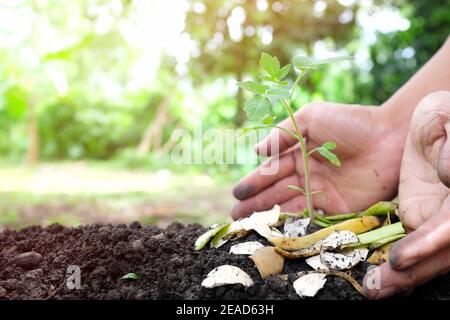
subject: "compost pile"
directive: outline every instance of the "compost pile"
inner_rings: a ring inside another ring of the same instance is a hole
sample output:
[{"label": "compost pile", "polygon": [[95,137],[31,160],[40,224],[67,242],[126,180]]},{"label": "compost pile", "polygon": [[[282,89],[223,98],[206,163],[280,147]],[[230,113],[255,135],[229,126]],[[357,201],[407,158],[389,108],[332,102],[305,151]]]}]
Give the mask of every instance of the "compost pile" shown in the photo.
[{"label": "compost pile", "polygon": [[[230,248],[237,243],[230,241],[217,248],[206,247],[199,251],[194,250],[194,245],[199,236],[205,233],[206,229],[199,225],[184,225],[175,223],[164,229],[153,226],[143,228],[137,221],[129,225],[96,225],[73,228],[66,228],[59,225],[53,225],[46,228],[31,227],[16,231],[7,230],[0,233],[0,299],[296,299],[300,299],[292,284],[298,277],[298,271],[312,270],[303,259],[286,259],[282,276],[276,275],[262,279],[253,261],[246,255],[229,254]],[[207,289],[201,285],[211,270],[223,265],[232,265],[240,268],[254,281],[253,285],[246,287],[241,284],[227,285]],[[313,299],[364,299],[345,279],[337,277],[329,277],[324,286]],[[441,299],[450,299],[450,275],[445,275],[415,290],[408,298]],[[81,267],[81,289],[71,289],[67,288],[67,268],[72,265]],[[364,262],[352,269],[352,276],[360,283],[368,264]],[[257,241],[267,247],[270,243],[254,231],[245,237],[245,241]],[[131,273],[137,276],[126,279],[120,279],[125,275]]]}]

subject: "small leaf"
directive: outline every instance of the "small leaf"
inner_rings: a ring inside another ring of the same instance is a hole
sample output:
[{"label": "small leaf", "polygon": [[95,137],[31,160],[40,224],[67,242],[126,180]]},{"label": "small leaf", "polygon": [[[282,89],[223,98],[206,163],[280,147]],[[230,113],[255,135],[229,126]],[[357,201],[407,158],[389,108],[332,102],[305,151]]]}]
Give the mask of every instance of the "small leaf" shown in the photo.
[{"label": "small leaf", "polygon": [[274,85],[274,86],[270,88],[267,90],[267,94],[268,98],[273,99],[289,99],[290,97],[290,90],[289,86],[285,85]]},{"label": "small leaf", "polygon": [[277,117],[275,116],[270,116],[268,117],[264,119],[263,119],[262,123],[266,125],[268,125],[272,124]]},{"label": "small leaf", "polygon": [[324,147],[320,147],[319,149],[318,147],[318,152],[324,157],[328,160],[334,165],[338,167],[342,166],[341,165],[341,163],[339,159],[336,155],[325,148]]},{"label": "small leaf", "polygon": [[253,127],[247,127],[242,129],[242,133],[243,135],[248,134],[248,133],[253,131],[257,129]]},{"label": "small leaf", "polygon": [[261,56],[260,63],[261,66],[266,73],[274,79],[278,79],[278,75],[280,71],[280,65],[279,61],[277,57],[274,57],[267,53],[263,52]]},{"label": "small leaf", "polygon": [[126,280],[130,279],[128,280],[140,280],[140,276],[138,274],[134,273],[129,273],[125,275],[120,278],[121,279]]},{"label": "small leaf", "polygon": [[251,120],[260,120],[266,118],[270,113],[270,101],[265,97],[257,97],[248,101],[245,105],[244,109],[246,113],[248,118]]},{"label": "small leaf", "polygon": [[264,94],[266,91],[268,87],[268,86],[254,82],[255,81],[244,81],[242,82],[238,82],[237,85],[243,89],[254,93]]},{"label": "small leaf", "polygon": [[324,148],[328,150],[332,150],[336,149],[336,143],[333,141],[329,141],[325,142],[322,146]]},{"label": "small leaf", "polygon": [[298,191],[304,194],[305,192],[303,189],[297,186],[293,185],[288,185],[288,189]]},{"label": "small leaf", "polygon": [[321,65],[338,62],[341,61],[354,59],[352,57],[344,56],[339,56],[325,59],[319,60],[302,55],[301,55],[294,57],[294,66],[298,69],[302,70],[303,69],[310,69],[315,67]]},{"label": "small leaf", "polygon": [[291,65],[289,64],[287,65],[286,65],[280,69],[277,75],[278,79],[282,79],[288,75],[291,69]]}]

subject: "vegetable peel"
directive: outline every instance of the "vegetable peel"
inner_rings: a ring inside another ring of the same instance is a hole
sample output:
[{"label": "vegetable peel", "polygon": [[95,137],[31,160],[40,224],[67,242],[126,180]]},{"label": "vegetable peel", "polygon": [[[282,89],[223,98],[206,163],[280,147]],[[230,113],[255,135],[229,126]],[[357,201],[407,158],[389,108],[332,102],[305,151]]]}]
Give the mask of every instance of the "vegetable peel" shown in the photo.
[{"label": "vegetable peel", "polygon": [[274,247],[268,246],[257,250],[252,254],[250,258],[252,259],[256,266],[262,278],[264,279],[271,275],[279,274],[283,271],[284,265],[284,257],[281,256],[276,252]]},{"label": "vegetable peel", "polygon": [[364,233],[380,225],[380,222],[377,217],[371,216],[364,216],[364,217],[348,220],[328,227],[302,237],[291,238],[273,237],[270,240],[274,245],[286,251],[294,251],[310,247],[319,241],[327,237],[335,231],[341,231],[346,230],[351,231],[356,234]]}]

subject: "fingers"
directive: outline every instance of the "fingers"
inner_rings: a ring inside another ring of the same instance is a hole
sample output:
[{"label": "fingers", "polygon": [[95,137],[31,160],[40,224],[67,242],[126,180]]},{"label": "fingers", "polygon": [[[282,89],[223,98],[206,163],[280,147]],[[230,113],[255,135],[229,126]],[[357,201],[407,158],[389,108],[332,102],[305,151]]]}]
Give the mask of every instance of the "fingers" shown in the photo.
[{"label": "fingers", "polygon": [[[319,176],[314,176],[311,187],[315,191],[321,191],[313,195],[314,208],[322,210],[329,214],[348,212],[348,207],[342,199],[336,189],[328,181],[323,179]],[[299,195],[285,202],[280,204],[281,210],[285,212],[297,212],[301,211],[307,207],[306,200],[305,196]],[[300,178],[300,184],[303,188],[304,182],[304,178]]]},{"label": "fingers", "polygon": [[283,203],[294,197],[299,196],[299,191],[287,189],[289,185],[299,185],[299,180],[296,175],[292,175],[275,183],[275,184],[259,193],[255,196],[240,202],[232,209],[231,215],[233,219],[238,219],[249,215],[254,212],[262,211],[270,209],[276,204]]},{"label": "fingers", "polygon": [[[258,155],[265,156],[273,156],[279,154],[283,152],[297,143],[298,141],[296,138],[282,130],[274,128],[269,135],[256,146],[255,150]],[[308,106],[303,108],[295,113],[295,118],[298,126],[302,135],[302,136],[306,137],[307,135],[308,122],[310,111],[313,108]],[[295,131],[293,124],[289,117],[277,125],[292,132],[296,132]]]},{"label": "fingers", "polygon": [[[445,140],[445,141],[440,151],[438,160],[437,169],[438,174],[439,178],[443,184],[447,187],[450,187],[450,141],[447,137],[446,135]],[[450,132],[450,125],[448,122],[445,126],[446,128],[446,132]]]},{"label": "fingers", "polygon": [[450,248],[445,248],[434,255],[407,269],[403,270],[395,270],[390,263],[386,263],[368,272],[363,281],[365,291],[370,299],[382,299],[393,295],[397,293],[404,292],[428,281],[437,276],[445,273],[450,270]]},{"label": "fingers", "polygon": [[294,153],[290,151],[277,157],[269,159],[255,170],[242,179],[236,186],[233,191],[233,196],[239,200],[244,200],[255,195],[276,182],[294,173],[296,169],[296,159]]},{"label": "fingers", "polygon": [[307,206],[306,200],[305,196],[301,195],[299,195],[281,204],[280,205],[281,211],[284,212],[299,212],[304,210]]},{"label": "fingers", "polygon": [[[392,248],[390,256],[390,265],[397,270],[402,270],[411,267],[419,262],[432,256],[444,248],[450,247],[450,212],[442,210],[442,213],[435,215],[423,225],[401,240]],[[450,207],[444,204],[443,208],[448,208]]]}]

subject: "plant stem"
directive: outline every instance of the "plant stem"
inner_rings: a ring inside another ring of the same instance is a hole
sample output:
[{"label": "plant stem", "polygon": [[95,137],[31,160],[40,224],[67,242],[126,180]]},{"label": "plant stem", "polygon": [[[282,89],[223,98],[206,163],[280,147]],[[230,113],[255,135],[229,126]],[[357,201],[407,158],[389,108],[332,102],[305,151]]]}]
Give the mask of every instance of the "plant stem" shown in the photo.
[{"label": "plant stem", "polygon": [[406,234],[400,234],[388,237],[387,237],[371,243],[367,246],[370,250],[375,249],[382,246],[386,244],[397,240],[402,238],[406,236]]},{"label": "plant stem", "polygon": [[358,235],[359,241],[359,245],[365,244],[369,244],[377,241],[397,235],[406,233],[403,227],[401,222],[398,222],[393,224],[382,227],[378,229],[361,234]]},{"label": "plant stem", "polygon": [[344,214],[334,215],[327,216],[327,219],[331,221],[352,219],[358,217],[369,216],[382,216],[391,214],[395,213],[396,207],[397,207],[395,203],[386,201],[382,201],[373,205],[364,211],[360,212],[348,213]]},{"label": "plant stem", "polygon": [[381,201],[373,205],[364,211],[358,214],[360,216],[377,216],[381,215],[394,214],[397,207],[395,203],[387,201]]},{"label": "plant stem", "polygon": [[327,216],[327,219],[331,221],[344,220],[356,218],[359,216],[355,213],[349,213],[347,214],[333,215]]},{"label": "plant stem", "polygon": [[288,112],[290,118],[294,127],[300,147],[303,162],[305,182],[305,195],[307,204],[307,208],[311,219],[311,223],[315,221],[315,217],[313,201],[311,189],[311,179],[309,165],[308,152],[306,146],[305,138],[303,136],[295,119],[294,113],[291,106],[292,97],[295,89],[301,79],[306,72],[301,70],[299,75],[295,81],[290,93],[289,103],[283,98],[282,101]]},{"label": "plant stem", "polygon": [[[311,179],[310,174],[308,153],[306,147],[305,140],[301,132],[295,119],[294,113],[290,104],[283,99],[282,101],[286,108],[289,114],[289,116],[293,124],[300,145],[300,149],[302,157],[304,167],[305,187],[305,195],[307,204],[307,208],[310,214],[311,221],[314,221],[314,216],[315,216],[312,196],[311,189]],[[300,74],[299,78],[302,76]]]}]

